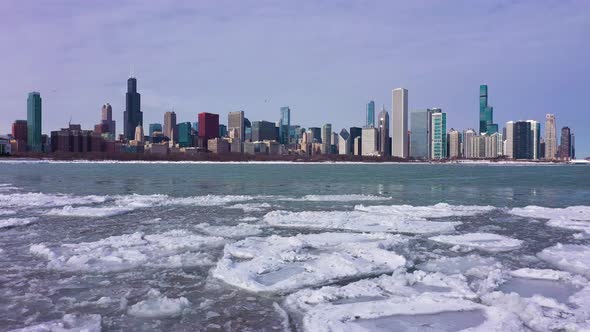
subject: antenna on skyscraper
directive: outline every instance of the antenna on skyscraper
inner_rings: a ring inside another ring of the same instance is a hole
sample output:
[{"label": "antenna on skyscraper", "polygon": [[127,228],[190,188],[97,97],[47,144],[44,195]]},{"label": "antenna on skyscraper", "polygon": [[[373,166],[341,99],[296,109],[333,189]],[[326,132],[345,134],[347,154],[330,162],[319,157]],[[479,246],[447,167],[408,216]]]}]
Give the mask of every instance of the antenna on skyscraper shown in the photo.
[{"label": "antenna on skyscraper", "polygon": [[134,78],[134,71],[133,64],[130,64],[130,76],[128,77],[133,78]]}]

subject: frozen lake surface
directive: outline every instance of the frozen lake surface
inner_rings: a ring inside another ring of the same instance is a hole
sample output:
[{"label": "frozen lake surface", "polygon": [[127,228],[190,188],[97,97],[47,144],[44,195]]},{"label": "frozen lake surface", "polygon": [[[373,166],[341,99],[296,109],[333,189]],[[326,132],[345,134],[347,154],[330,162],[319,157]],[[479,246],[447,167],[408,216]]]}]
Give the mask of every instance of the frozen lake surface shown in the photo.
[{"label": "frozen lake surface", "polygon": [[194,331],[573,331],[590,328],[590,168],[582,166],[529,166],[361,164],[216,164],[0,163],[0,331],[50,331],[62,329],[97,331],[189,330]]}]

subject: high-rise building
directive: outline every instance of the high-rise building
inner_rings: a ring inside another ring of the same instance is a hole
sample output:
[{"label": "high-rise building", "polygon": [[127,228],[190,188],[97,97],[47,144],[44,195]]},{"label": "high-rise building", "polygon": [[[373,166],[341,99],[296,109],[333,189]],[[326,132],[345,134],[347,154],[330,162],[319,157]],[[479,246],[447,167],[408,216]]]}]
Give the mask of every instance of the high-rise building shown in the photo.
[{"label": "high-rise building", "polygon": [[318,127],[311,127],[307,129],[309,130],[310,136],[309,143],[322,143],[322,129]]},{"label": "high-rise building", "polygon": [[505,133],[505,141],[504,154],[507,158],[514,159],[514,121],[508,121],[504,129]]},{"label": "high-rise building", "polygon": [[493,107],[488,105],[488,85],[480,85],[480,108],[479,112],[480,124],[480,134],[486,134],[486,133],[490,135],[498,131],[498,125],[493,123]]},{"label": "high-rise building", "polygon": [[192,130],[192,126],[190,122],[182,122],[177,125],[178,130],[177,139],[178,145],[181,147],[189,147],[193,146]]},{"label": "high-rise building", "polygon": [[532,139],[532,143],[531,141],[532,146],[532,150],[533,154],[532,159],[536,160],[540,159],[540,151],[539,153],[540,141],[541,138],[540,133],[540,123],[534,120],[527,120],[530,124]]},{"label": "high-rise building", "polygon": [[351,138],[350,134],[344,127],[340,132],[338,136],[338,151],[340,155],[350,155],[351,153],[351,146],[352,146],[350,138]]},{"label": "high-rise building", "polygon": [[[226,137],[228,135],[228,131],[227,126],[223,124],[219,124],[219,137]],[[197,132],[198,134],[198,129]]]},{"label": "high-rise building", "polygon": [[375,102],[371,100],[367,103],[366,108],[366,127],[375,127]]},{"label": "high-rise building", "polygon": [[332,134],[332,128],[331,124],[324,124],[322,127],[322,133],[321,131],[322,139],[322,152],[323,154],[327,154],[331,152],[332,139],[333,135]]},{"label": "high-rise building", "polygon": [[572,150],[571,141],[571,132],[569,127],[563,127],[561,130],[561,142],[559,148],[559,158],[563,160],[569,160],[571,157],[571,148]]},{"label": "high-rise building", "polygon": [[383,106],[378,115],[378,123],[379,139],[378,144],[379,154],[382,156],[391,156],[391,152],[389,130],[389,114]]},{"label": "high-rise building", "polygon": [[12,131],[11,131],[13,139],[19,141],[26,143],[28,139],[28,135],[27,120],[16,120],[12,125]]},{"label": "high-rise building", "polygon": [[135,135],[135,131],[136,127],[143,124],[143,114],[141,110],[141,97],[137,90],[137,82],[136,78],[130,77],[127,82],[126,105],[126,109],[124,113],[124,135],[127,140],[133,140]]},{"label": "high-rise building", "polygon": [[252,141],[257,142],[267,140],[275,140],[275,124],[271,122],[267,121],[252,121]]},{"label": "high-rise building", "polygon": [[163,132],[164,136],[168,137],[170,140],[175,141],[177,138],[173,131],[175,131],[177,126],[177,122],[176,115],[174,111],[169,111],[164,114],[164,123]]},{"label": "high-rise building", "polygon": [[362,133],[361,150],[363,156],[378,156],[378,145],[377,147],[378,139],[378,132],[377,128],[371,127],[367,127],[362,129]]},{"label": "high-rise building", "polygon": [[112,106],[108,103],[107,103],[102,106],[101,113],[101,124],[106,125],[108,133],[114,138],[116,135],[116,123],[117,122],[113,121],[112,114]]},{"label": "high-rise building", "polygon": [[199,128],[198,132],[199,138],[204,138],[202,139],[208,140],[219,136],[219,115],[211,113],[204,112],[198,114],[198,118]]},{"label": "high-rise building", "polygon": [[280,107],[279,133],[279,140],[281,144],[288,144],[290,143],[289,136],[291,123],[290,120],[290,109],[288,106]]},{"label": "high-rise building", "polygon": [[506,145],[507,150],[512,149],[512,159],[533,159],[533,132],[531,129],[531,123],[526,121],[520,121],[512,122],[512,121],[507,123],[507,133],[508,137],[511,137],[511,145],[508,138]]},{"label": "high-rise building", "polygon": [[431,149],[430,144],[431,141],[430,136],[431,128],[430,114],[429,110],[415,110],[410,113],[411,126],[410,147],[410,158],[426,160],[429,159]]},{"label": "high-rise building", "polygon": [[162,132],[162,125],[159,123],[151,123],[153,124],[149,124],[149,136],[152,137],[155,131],[156,132]]},{"label": "high-rise building", "polygon": [[462,157],[460,148],[461,146],[461,137],[460,132],[452,128],[451,129],[448,136],[449,140],[449,158],[452,159],[458,159]]},{"label": "high-rise building", "polygon": [[555,116],[554,114],[546,114],[545,131],[545,159],[552,160],[556,158],[557,154],[557,136]]},{"label": "high-rise building", "polygon": [[571,133],[570,138],[571,146],[571,150],[570,157],[573,161],[574,160],[576,159],[575,148],[575,137],[574,133]]},{"label": "high-rise building", "polygon": [[27,105],[27,141],[28,149],[33,152],[42,152],[42,100],[39,92],[30,92],[28,96]]},{"label": "high-rise building", "polygon": [[408,158],[408,90],[401,88],[397,88],[392,91],[392,156],[400,158]]},{"label": "high-rise building", "polygon": [[244,115],[244,111],[238,111],[234,112],[228,112],[228,129],[229,137],[242,143],[245,139]]},{"label": "high-rise building", "polygon": [[429,109],[430,117],[430,129],[431,127],[430,143],[431,147],[430,158],[436,160],[447,159],[447,146],[446,123],[446,114],[440,109]]},{"label": "high-rise building", "polygon": [[469,129],[463,132],[463,157],[466,159],[472,159],[477,157],[473,154],[474,149],[474,138],[476,135],[476,133],[474,129]]},{"label": "high-rise building", "polygon": [[350,154],[354,154],[354,147],[355,149],[354,143],[356,138],[362,136],[362,128],[358,127],[350,127],[350,143],[351,145],[350,150]]},{"label": "high-rise building", "polygon": [[136,127],[134,135],[134,142],[135,140],[138,144],[139,143],[143,144],[144,142],[145,141],[143,128],[141,124],[140,124]]}]

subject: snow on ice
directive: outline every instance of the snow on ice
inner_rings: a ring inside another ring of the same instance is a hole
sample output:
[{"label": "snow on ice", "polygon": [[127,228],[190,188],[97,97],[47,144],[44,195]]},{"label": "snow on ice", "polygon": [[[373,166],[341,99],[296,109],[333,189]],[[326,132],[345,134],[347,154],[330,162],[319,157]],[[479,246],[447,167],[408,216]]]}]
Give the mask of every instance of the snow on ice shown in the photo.
[{"label": "snow on ice", "polygon": [[547,248],[536,255],[540,258],[558,268],[569,272],[581,274],[590,277],[590,246],[567,244],[558,244],[555,246]]},{"label": "snow on ice", "polygon": [[319,234],[300,235],[289,237],[272,236],[265,238],[254,237],[224,246],[224,254],[213,271],[213,275],[229,284],[256,292],[286,292],[309,286],[316,286],[345,279],[389,272],[406,264],[405,258],[388,249],[406,241],[404,237],[386,234],[323,233]]},{"label": "snow on ice", "polygon": [[150,289],[145,299],[129,307],[128,312],[131,315],[143,318],[156,318],[177,317],[181,315],[184,309],[189,307],[191,304],[185,297],[175,298],[169,298],[161,294],[158,290]]},{"label": "snow on ice", "polygon": [[36,221],[38,219],[34,217],[30,217],[32,218],[16,218],[0,219],[0,229],[5,228],[20,226],[22,226],[30,224]]},{"label": "snow on ice", "polygon": [[429,239],[436,242],[470,248],[493,252],[507,251],[517,249],[521,246],[522,241],[520,240],[496,234],[488,233],[467,233],[469,234],[451,235],[442,235],[431,237]]},{"label": "snow on ice", "polygon": [[587,236],[590,235],[590,206],[572,206],[564,208],[550,208],[535,206],[529,206],[522,208],[513,208],[510,212],[515,215],[532,218],[544,219],[548,219],[547,225],[551,226],[580,231],[584,232]]}]

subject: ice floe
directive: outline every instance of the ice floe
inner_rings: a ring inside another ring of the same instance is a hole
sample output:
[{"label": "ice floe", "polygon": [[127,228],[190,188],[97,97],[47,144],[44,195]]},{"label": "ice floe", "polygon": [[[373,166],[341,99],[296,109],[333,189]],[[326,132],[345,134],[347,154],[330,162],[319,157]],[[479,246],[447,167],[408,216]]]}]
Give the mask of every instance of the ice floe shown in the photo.
[{"label": "ice floe", "polygon": [[223,255],[213,271],[213,275],[229,284],[252,291],[286,292],[309,286],[317,286],[340,280],[389,272],[407,263],[405,258],[388,249],[407,240],[403,237],[387,234],[324,233],[320,234],[299,235],[291,237],[270,236],[266,238],[252,237],[225,246]]},{"label": "ice floe", "polygon": [[130,315],[143,318],[156,318],[177,317],[181,315],[184,309],[189,307],[191,304],[185,297],[173,298],[169,298],[161,294],[158,290],[150,289],[146,296],[147,298],[129,307],[128,312]]},{"label": "ice floe", "polygon": [[433,241],[447,244],[493,252],[507,251],[517,249],[521,246],[523,241],[500,235],[491,233],[466,233],[468,234],[452,235],[441,235],[428,238]]},{"label": "ice floe", "polygon": [[404,217],[408,219],[415,218],[440,218],[458,216],[473,216],[494,210],[495,208],[491,206],[476,206],[450,205],[446,203],[440,203],[430,206],[393,205],[381,206],[367,206],[359,205],[355,206],[355,210],[360,211]]},{"label": "ice floe", "polygon": [[380,201],[391,200],[391,197],[377,196],[373,195],[353,194],[347,194],[343,195],[308,195],[298,198],[283,198],[280,200],[293,201],[299,201],[322,202],[350,202],[373,201]]},{"label": "ice floe", "polygon": [[63,244],[57,247],[52,247],[46,244],[35,244],[30,246],[31,253],[44,257],[49,260],[48,268],[60,270],[74,271],[107,272],[121,271],[139,267],[180,267],[206,265],[213,264],[211,255],[206,248],[219,247],[226,241],[219,237],[207,237],[191,233],[184,230],[174,230],[160,234],[145,235],[141,232],[117,236],[112,236],[98,241],[74,244]]},{"label": "ice floe", "polygon": [[101,332],[101,315],[95,314],[80,315],[72,314],[66,314],[60,319],[29,326],[24,328],[14,330],[11,332],[66,332],[68,331]]},{"label": "ice floe", "polygon": [[38,219],[34,217],[29,217],[31,218],[16,218],[0,219],[0,229],[5,228],[20,226],[22,226],[30,224],[36,221]]},{"label": "ice floe", "polygon": [[456,226],[460,225],[460,222],[429,221],[419,217],[410,217],[397,215],[393,214],[371,213],[360,211],[310,211],[294,212],[277,210],[269,212],[263,217],[263,221],[271,226],[280,227],[318,229],[327,229],[350,230],[362,232],[395,232],[419,234],[446,233],[454,231]]},{"label": "ice floe", "polygon": [[509,212],[515,215],[532,218],[544,219],[548,219],[547,225],[551,226],[580,231],[584,232],[586,235],[590,235],[590,206],[572,206],[564,208],[551,208],[535,206],[529,206],[522,208],[514,208]]},{"label": "ice floe", "polygon": [[453,276],[446,276],[440,273],[426,273],[420,270],[409,274],[399,270],[390,275],[385,275],[378,278],[361,280],[344,286],[328,286],[317,289],[305,289],[288,296],[284,303],[294,314],[301,316],[301,325],[305,331],[428,331],[462,330],[479,331],[516,331],[525,330],[516,315],[498,308],[489,307],[470,301],[476,296],[468,287],[465,278],[459,275]]},{"label": "ice floe", "polygon": [[56,216],[73,217],[109,217],[128,213],[134,210],[133,209],[121,207],[114,207],[110,206],[100,207],[87,207],[89,206],[73,207],[68,205],[60,209],[52,209],[47,212],[46,215]]},{"label": "ice floe", "polygon": [[0,209],[0,216],[12,215],[16,214],[16,211],[12,210],[2,209]]},{"label": "ice floe", "polygon": [[77,196],[61,194],[26,193],[16,193],[12,194],[0,194],[0,206],[7,207],[21,208],[34,207],[53,207],[71,205],[84,205],[104,202],[108,199],[104,196],[96,196],[92,195],[88,196]]},{"label": "ice floe", "polygon": [[537,254],[539,258],[562,270],[574,273],[585,275],[586,277],[590,277],[590,246],[569,244],[558,244],[556,245],[545,249]]},{"label": "ice floe", "polygon": [[258,235],[262,233],[262,230],[259,226],[245,223],[241,223],[237,225],[233,226],[214,226],[207,223],[200,224],[196,225],[195,224],[195,228],[200,231],[209,235],[222,237],[235,238],[245,237]]},{"label": "ice floe", "polygon": [[271,208],[272,206],[268,203],[242,203],[240,204],[236,204],[229,206],[228,207],[228,208],[237,209],[241,209],[245,212],[253,212],[264,211]]}]

